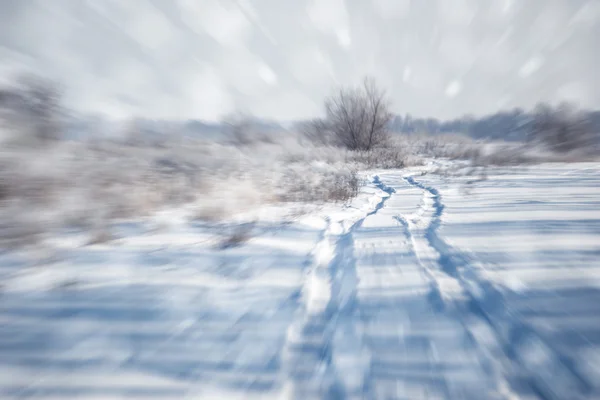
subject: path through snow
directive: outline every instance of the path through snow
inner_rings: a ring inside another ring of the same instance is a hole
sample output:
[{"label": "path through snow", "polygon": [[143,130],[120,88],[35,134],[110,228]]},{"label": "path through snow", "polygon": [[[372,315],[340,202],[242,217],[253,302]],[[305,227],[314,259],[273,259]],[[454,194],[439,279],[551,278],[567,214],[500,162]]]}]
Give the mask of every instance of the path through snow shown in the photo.
[{"label": "path through snow", "polygon": [[[308,215],[289,225],[260,226],[260,234],[241,247],[223,250],[207,244],[211,227],[186,223],[157,235],[132,224],[118,246],[65,246],[63,262],[18,273],[20,260],[4,257],[0,263],[5,282],[0,310],[0,398],[144,398],[411,399],[593,399],[597,394],[598,358],[579,356],[586,342],[592,355],[600,324],[592,319],[572,325],[559,323],[545,330],[531,318],[549,312],[527,294],[526,283],[510,287],[489,272],[494,262],[470,231],[454,228],[466,218],[484,220],[492,216],[473,213],[459,214],[461,202],[477,203],[477,195],[461,195],[457,178],[443,179],[404,171],[388,171],[374,177],[351,207],[324,210],[320,216]],[[562,169],[557,176],[570,181],[583,172],[590,181],[598,182],[599,171],[581,166]],[[63,277],[45,289],[35,285],[48,274]],[[600,231],[589,221],[585,232],[600,241]],[[597,214],[600,207],[590,200],[583,205]],[[569,304],[572,314],[578,317],[576,304]],[[529,307],[529,319],[524,316],[523,303]],[[570,344],[556,338],[562,331]],[[530,187],[540,183],[529,176]],[[507,179],[490,175],[488,181]]]}]

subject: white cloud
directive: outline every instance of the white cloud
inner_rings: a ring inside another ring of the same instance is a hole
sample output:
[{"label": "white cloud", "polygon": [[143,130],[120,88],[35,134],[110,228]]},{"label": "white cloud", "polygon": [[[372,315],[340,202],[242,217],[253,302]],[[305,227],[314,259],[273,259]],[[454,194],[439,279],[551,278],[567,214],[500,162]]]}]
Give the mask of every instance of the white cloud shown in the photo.
[{"label": "white cloud", "polygon": [[597,1],[589,0],[580,8],[570,21],[570,25],[581,27],[590,28],[599,23],[600,19],[600,3]]},{"label": "white cloud", "polygon": [[438,15],[444,23],[456,25],[468,25],[475,18],[476,12],[474,8],[467,0],[453,0],[451,1],[445,0],[438,3]]},{"label": "white cloud", "polygon": [[322,105],[320,101],[318,102],[302,93],[298,91],[287,89],[283,95],[277,97],[269,96],[265,96],[255,99],[250,108],[255,115],[263,116],[276,115],[278,119],[285,121],[289,121],[318,116],[322,111]]},{"label": "white cloud", "polygon": [[452,33],[448,33],[443,36],[439,49],[439,51],[447,65],[455,67],[462,67],[467,68],[472,65],[477,55],[474,46],[472,45],[470,36],[464,34]]},{"label": "white cloud", "polygon": [[194,75],[188,78],[190,82],[186,82],[187,93],[187,97],[190,101],[190,106],[189,115],[196,115],[197,118],[214,121],[218,120],[225,114],[232,111],[234,106],[232,99],[227,86],[215,69],[209,66],[199,66],[199,71]]},{"label": "white cloud", "polygon": [[520,68],[518,73],[521,78],[526,78],[532,75],[540,69],[544,62],[544,59],[540,56],[535,56],[531,58]]},{"label": "white cloud", "polygon": [[[324,96],[334,83],[353,84],[369,73],[388,91],[396,111],[445,118],[462,114],[494,111],[499,106],[532,106],[538,101],[579,100],[589,107],[600,107],[600,80],[597,76],[596,32],[600,27],[600,4],[595,0],[572,2],[542,0],[522,3],[516,0],[492,0],[483,7],[476,0],[373,0],[358,3],[347,0],[183,0],[168,1],[124,0],[64,0],[57,7],[51,0],[0,2],[0,48],[4,57],[1,69],[7,73],[18,67],[30,68],[65,85],[67,106],[92,111],[96,107],[119,116],[129,113],[145,116],[199,117],[214,119],[234,105],[247,109],[254,107],[264,116],[283,119],[287,115],[308,115],[319,110]],[[444,102],[446,95],[460,97],[460,101]],[[541,74],[547,64],[553,74]]]},{"label": "white cloud", "polygon": [[403,71],[403,81],[407,83],[409,82],[412,74],[412,70],[411,70],[410,66],[406,66]]},{"label": "white cloud", "polygon": [[575,103],[581,105],[588,106],[590,98],[590,94],[588,89],[584,83],[577,81],[572,81],[560,87],[557,91],[557,96],[559,100],[564,101]]},{"label": "white cloud", "polygon": [[509,14],[514,8],[514,6],[515,0],[503,0],[503,8],[502,10],[504,14]]},{"label": "white cloud", "polygon": [[460,93],[462,89],[462,85],[459,81],[455,80],[456,81],[453,81],[446,87],[445,92],[446,96],[451,98],[455,97]]},{"label": "white cloud", "polygon": [[336,36],[340,45],[347,48],[351,45],[351,37],[348,19],[348,13],[343,0],[311,0],[308,6],[307,11],[309,17],[314,27],[320,31],[332,34]]},{"label": "white cloud", "polygon": [[373,4],[380,15],[385,18],[401,18],[405,17],[409,14],[410,10],[410,0],[373,0]]},{"label": "white cloud", "polygon": [[264,82],[270,85],[276,85],[278,80],[277,76],[273,70],[267,65],[261,62],[258,66],[258,74]]},{"label": "white cloud", "polygon": [[130,36],[144,47],[152,51],[163,49],[176,42],[177,30],[159,11],[150,6],[138,10],[137,14],[130,20],[128,24],[124,24],[123,27]]},{"label": "white cloud", "polygon": [[239,46],[243,45],[251,27],[251,25],[241,9],[236,5],[216,0],[178,0],[182,18],[187,25],[193,30],[198,33],[205,32],[212,37],[223,46]]},{"label": "white cloud", "polygon": [[340,29],[336,31],[336,35],[338,40],[339,45],[347,49],[350,47],[352,43],[350,32],[348,29]]},{"label": "white cloud", "polygon": [[334,77],[333,62],[328,55],[315,46],[309,46],[295,50],[288,60],[289,70],[294,77],[296,79],[304,84],[322,84],[328,81]]}]

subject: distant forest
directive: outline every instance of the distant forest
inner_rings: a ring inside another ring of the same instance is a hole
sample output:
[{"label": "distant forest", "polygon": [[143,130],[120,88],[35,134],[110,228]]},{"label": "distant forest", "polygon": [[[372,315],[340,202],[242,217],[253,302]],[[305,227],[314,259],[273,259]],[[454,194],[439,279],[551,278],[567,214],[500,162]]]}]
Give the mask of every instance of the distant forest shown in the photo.
[{"label": "distant forest", "polygon": [[571,120],[577,120],[578,124],[584,125],[587,132],[595,136],[600,136],[600,111],[587,111],[577,110],[571,105],[563,104],[555,107],[545,104],[540,104],[534,110],[529,112],[519,108],[508,111],[503,111],[482,117],[466,116],[453,120],[443,121],[433,118],[415,118],[408,114],[404,116],[396,115],[391,122],[391,131],[407,134],[418,133],[438,134],[447,133],[460,133],[476,139],[485,139],[515,141],[525,141],[531,138],[531,134],[535,129],[536,121],[552,116],[561,119],[566,117]]},{"label": "distant forest", "polygon": [[[53,83],[29,77],[14,87],[0,88],[0,120],[20,120],[46,139],[56,136],[72,139],[97,138],[115,138],[160,142],[173,135],[197,137],[205,139],[222,139],[225,133],[231,126],[231,116],[220,122],[209,122],[194,120],[173,121],[142,118],[133,118],[124,124],[99,115],[80,115],[66,110],[61,103],[61,93]],[[543,142],[560,151],[589,146],[600,147],[600,111],[582,110],[566,102],[556,106],[540,103],[531,112],[518,108],[481,117],[467,116],[445,121],[434,118],[417,118],[410,115],[385,114],[391,118],[386,128],[394,133],[409,134],[428,134],[433,135],[451,133],[462,134],[476,140],[533,141]],[[297,121],[284,124],[247,115],[233,116],[237,126],[241,120],[247,134],[266,135],[288,130],[301,131],[308,121]]]}]

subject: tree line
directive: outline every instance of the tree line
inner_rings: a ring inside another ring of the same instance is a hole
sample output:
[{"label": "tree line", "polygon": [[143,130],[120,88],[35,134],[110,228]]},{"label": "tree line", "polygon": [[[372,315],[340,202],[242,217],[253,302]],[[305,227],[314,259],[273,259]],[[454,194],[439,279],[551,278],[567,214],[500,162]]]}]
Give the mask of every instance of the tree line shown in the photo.
[{"label": "tree line", "polygon": [[[339,88],[324,100],[324,117],[303,122],[299,128],[305,136],[316,143],[336,146],[358,151],[368,151],[378,147],[386,147],[391,134],[430,134],[461,133],[476,139],[508,140],[541,144],[556,152],[567,152],[577,149],[597,150],[600,142],[600,111],[585,111],[565,103],[554,106],[541,103],[530,112],[519,108],[482,117],[466,116],[445,122],[434,118],[414,118],[408,114],[403,116],[393,114],[387,92],[377,85],[374,79],[366,77],[360,85]],[[12,87],[0,89],[0,118],[8,128],[18,126],[21,133],[20,142],[24,139],[45,143],[60,138],[62,133],[60,123],[64,115],[64,109],[61,105],[61,92],[58,86],[39,78],[27,77],[19,80]],[[257,129],[256,120],[243,116],[230,116],[221,123],[223,132],[234,142],[243,145],[256,141],[269,141],[264,124]]]}]

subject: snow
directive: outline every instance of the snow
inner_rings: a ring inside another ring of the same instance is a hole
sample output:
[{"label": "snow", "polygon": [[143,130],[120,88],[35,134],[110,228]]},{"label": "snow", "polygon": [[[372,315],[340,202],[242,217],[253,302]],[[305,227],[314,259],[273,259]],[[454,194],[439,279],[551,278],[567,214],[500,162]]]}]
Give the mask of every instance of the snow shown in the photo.
[{"label": "snow", "polygon": [[420,179],[425,187],[435,187],[444,206],[440,230],[447,250],[456,269],[457,276],[476,308],[490,324],[498,340],[512,359],[505,375],[509,381],[524,381],[543,398],[597,398],[600,370],[590,371],[599,340],[597,315],[600,296],[597,259],[600,228],[600,210],[597,198],[600,169],[596,164],[547,165],[528,168],[498,169],[490,171],[487,179],[467,189],[466,179],[457,178],[446,180],[431,175]]},{"label": "snow", "polygon": [[600,397],[600,321],[600,265],[598,261],[600,237],[600,167],[593,164],[548,164],[525,168],[488,168],[485,179],[431,173],[447,164],[437,162],[426,167],[375,172],[350,204],[308,207],[293,219],[279,206],[264,207],[258,214],[238,214],[231,226],[255,220],[249,240],[234,248],[218,248],[219,236],[230,231],[224,225],[197,222],[190,218],[194,210],[166,209],[150,218],[119,223],[115,228],[115,241],[87,246],[88,237],[74,230],[48,240],[49,256],[33,259],[17,252],[0,254],[0,398],[111,399],[123,398],[276,399],[566,399],[590,399]]}]

